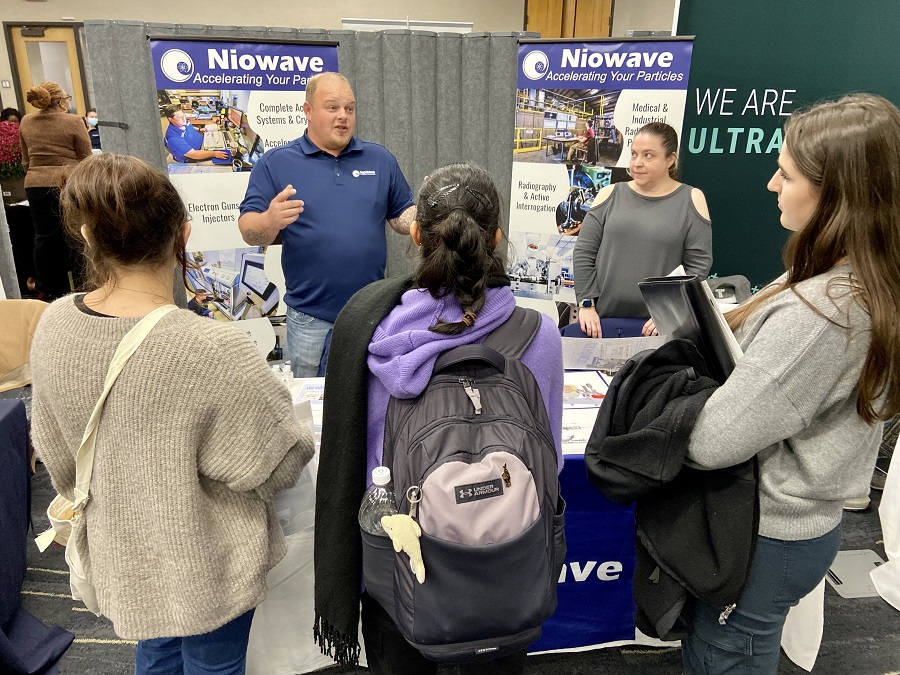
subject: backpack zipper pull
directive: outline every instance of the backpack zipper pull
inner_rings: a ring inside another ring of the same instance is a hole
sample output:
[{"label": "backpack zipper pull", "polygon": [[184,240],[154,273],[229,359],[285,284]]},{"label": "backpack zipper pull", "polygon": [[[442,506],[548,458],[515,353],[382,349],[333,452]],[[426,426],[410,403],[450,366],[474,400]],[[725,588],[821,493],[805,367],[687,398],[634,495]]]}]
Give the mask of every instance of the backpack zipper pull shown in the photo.
[{"label": "backpack zipper pull", "polygon": [[460,378],[459,382],[463,385],[465,392],[473,404],[476,416],[482,414],[482,408],[480,398],[480,393],[478,389],[474,387],[475,381],[467,378]]},{"label": "backpack zipper pull", "polygon": [[736,602],[725,607],[723,611],[720,613],[718,621],[720,625],[725,625],[730,615],[736,608]]},{"label": "backpack zipper pull", "polygon": [[420,487],[416,485],[411,485],[406,492],[406,496],[410,506],[409,509],[409,515],[414,521],[417,516],[418,503],[421,501],[422,491]]}]

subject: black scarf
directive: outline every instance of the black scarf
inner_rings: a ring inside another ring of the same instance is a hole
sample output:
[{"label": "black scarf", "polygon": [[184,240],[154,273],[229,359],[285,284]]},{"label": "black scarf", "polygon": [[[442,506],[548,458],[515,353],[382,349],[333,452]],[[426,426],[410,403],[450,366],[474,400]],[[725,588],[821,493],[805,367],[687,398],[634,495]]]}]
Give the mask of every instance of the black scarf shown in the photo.
[{"label": "black scarf", "polygon": [[315,614],[314,637],[323,652],[339,663],[357,664],[360,650],[358,639],[360,588],[362,573],[362,544],[357,519],[358,511],[367,483],[367,396],[369,371],[367,366],[368,346],[379,323],[401,300],[402,294],[413,286],[411,277],[387,279],[371,284],[354,295],[338,316],[332,334],[324,396],[323,419],[316,495],[314,565],[315,577]]},{"label": "black scarf", "polygon": [[[314,637],[323,653],[344,664],[357,664],[359,657],[358,631],[362,567],[362,542],[357,518],[359,508],[367,483],[368,346],[378,325],[401,300],[403,293],[413,287],[412,276],[387,279],[370,284],[355,294],[337,317],[332,334],[324,396],[322,433],[316,493],[314,562],[315,584],[315,610]],[[510,286],[508,276],[498,275],[489,280],[487,287]]]}]

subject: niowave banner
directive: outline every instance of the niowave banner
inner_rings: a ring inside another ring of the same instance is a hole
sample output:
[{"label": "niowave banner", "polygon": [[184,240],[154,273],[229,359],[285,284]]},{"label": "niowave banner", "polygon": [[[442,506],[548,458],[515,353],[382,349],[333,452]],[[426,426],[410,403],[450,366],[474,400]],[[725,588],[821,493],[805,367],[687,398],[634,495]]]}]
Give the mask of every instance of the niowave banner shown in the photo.
[{"label": "niowave banner", "polygon": [[623,508],[609,502],[589,484],[582,457],[568,456],[560,480],[562,493],[567,504],[566,517],[567,555],[558,580],[558,604],[556,612],[543,626],[541,639],[529,649],[533,652],[572,649],[635,638],[634,607],[632,596],[632,580],[635,564],[634,537],[634,512],[632,508]]},{"label": "niowave banner", "polygon": [[288,144],[305,132],[306,120],[303,110],[307,81],[318,73],[338,71],[336,44],[331,43],[297,44],[151,39],[150,44],[156,79],[161,131],[167,151],[167,167],[170,178],[181,193],[192,219],[187,249],[201,271],[190,271],[189,307],[197,313],[221,321],[238,321],[265,353],[275,344],[269,317],[283,312],[283,277],[280,267],[280,246],[271,247],[267,257],[265,247],[248,247],[238,231],[239,210],[254,163],[269,149]]},{"label": "niowave banner", "polygon": [[508,269],[516,295],[542,301],[575,302],[572,253],[581,222],[599,190],[610,183],[626,180],[632,139],[641,126],[654,121],[668,122],[680,134],[684,115],[693,41],[679,38],[660,41],[627,41],[557,42],[527,41],[519,45],[512,189],[510,201],[509,236],[512,246]]}]

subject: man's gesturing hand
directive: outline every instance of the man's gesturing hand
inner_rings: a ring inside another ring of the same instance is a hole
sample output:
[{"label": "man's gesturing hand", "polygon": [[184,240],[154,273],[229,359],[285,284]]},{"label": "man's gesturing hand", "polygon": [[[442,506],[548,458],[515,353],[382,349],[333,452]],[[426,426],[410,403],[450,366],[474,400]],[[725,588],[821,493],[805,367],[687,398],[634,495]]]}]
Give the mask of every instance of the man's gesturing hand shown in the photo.
[{"label": "man's gesturing hand", "polygon": [[272,227],[280,231],[295,221],[304,209],[304,202],[301,200],[292,200],[289,198],[296,194],[296,190],[289,183],[286,188],[272,199],[266,213],[269,221]]}]

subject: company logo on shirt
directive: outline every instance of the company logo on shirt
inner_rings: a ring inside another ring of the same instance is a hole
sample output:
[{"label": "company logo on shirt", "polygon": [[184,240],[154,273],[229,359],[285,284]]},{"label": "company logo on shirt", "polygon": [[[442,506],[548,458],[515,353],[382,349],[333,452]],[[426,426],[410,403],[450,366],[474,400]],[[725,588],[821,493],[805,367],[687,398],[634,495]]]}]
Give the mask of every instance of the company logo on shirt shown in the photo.
[{"label": "company logo on shirt", "polygon": [[160,68],[166,77],[175,82],[184,82],[191,78],[194,71],[194,63],[190,56],[185,52],[179,49],[170,49],[163,54],[160,60]]},{"label": "company logo on shirt", "polygon": [[352,177],[369,176],[375,176],[377,171],[372,170],[352,170]]},{"label": "company logo on shirt", "polygon": [[549,72],[549,59],[543,51],[535,50],[528,53],[524,58],[522,64],[522,71],[525,76],[532,80],[540,80]]}]

